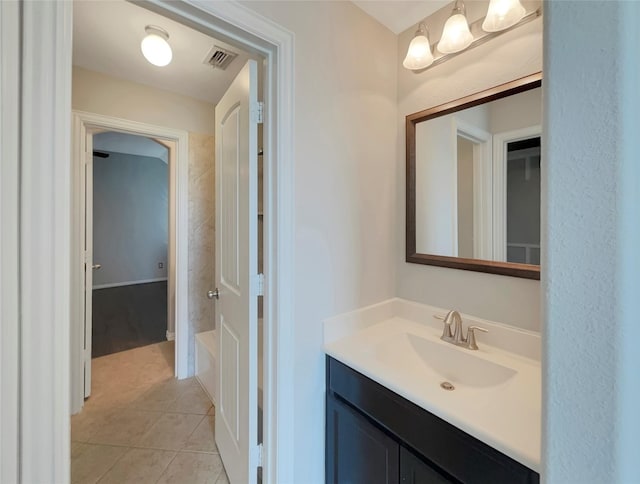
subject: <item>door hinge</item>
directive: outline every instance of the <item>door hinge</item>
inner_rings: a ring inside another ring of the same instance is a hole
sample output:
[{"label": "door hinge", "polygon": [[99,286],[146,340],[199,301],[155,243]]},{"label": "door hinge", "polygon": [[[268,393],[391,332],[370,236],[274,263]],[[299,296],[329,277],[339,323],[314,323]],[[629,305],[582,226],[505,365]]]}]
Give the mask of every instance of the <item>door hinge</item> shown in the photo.
[{"label": "door hinge", "polygon": [[264,296],[264,275],[265,274],[261,273],[256,275],[257,296]]},{"label": "door hinge", "polygon": [[261,124],[263,123],[264,113],[264,102],[259,101],[253,105],[253,107],[251,110],[251,115],[252,121]]}]

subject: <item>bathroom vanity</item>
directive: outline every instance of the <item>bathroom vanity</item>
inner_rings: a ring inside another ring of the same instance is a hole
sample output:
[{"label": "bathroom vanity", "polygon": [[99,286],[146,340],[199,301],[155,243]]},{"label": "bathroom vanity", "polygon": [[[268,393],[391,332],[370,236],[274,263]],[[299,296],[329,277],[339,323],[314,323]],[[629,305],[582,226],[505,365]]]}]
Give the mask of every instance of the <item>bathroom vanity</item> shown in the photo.
[{"label": "bathroom vanity", "polygon": [[476,483],[537,483],[540,454],[540,390],[539,335],[463,315],[464,326],[479,324],[490,332],[478,336],[478,350],[472,351],[441,340],[443,322],[433,317],[443,315],[444,310],[396,299],[325,321],[325,340],[327,381],[326,396],[326,483],[430,483],[453,482]]},{"label": "bathroom vanity", "polygon": [[461,482],[508,483],[539,483],[537,473],[382,386],[331,357],[327,357],[326,444],[326,483],[410,483],[415,484]]}]

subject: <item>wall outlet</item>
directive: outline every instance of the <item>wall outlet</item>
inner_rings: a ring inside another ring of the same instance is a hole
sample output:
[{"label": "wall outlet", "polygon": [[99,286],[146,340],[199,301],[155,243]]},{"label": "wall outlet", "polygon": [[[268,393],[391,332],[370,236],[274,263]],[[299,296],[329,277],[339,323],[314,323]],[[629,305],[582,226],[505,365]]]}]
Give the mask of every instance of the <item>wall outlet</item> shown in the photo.
[{"label": "wall outlet", "polygon": [[161,269],[163,269],[164,265],[164,263],[163,262],[159,262],[158,264],[158,268]]}]

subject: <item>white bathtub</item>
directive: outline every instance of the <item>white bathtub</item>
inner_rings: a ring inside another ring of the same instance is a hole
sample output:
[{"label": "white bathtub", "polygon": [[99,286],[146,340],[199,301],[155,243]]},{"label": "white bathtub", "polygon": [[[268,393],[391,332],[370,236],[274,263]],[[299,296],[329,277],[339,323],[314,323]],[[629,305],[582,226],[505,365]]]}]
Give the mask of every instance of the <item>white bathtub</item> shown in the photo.
[{"label": "white bathtub", "polygon": [[[218,376],[217,337],[217,333],[215,329],[210,331],[203,332],[195,334],[195,375],[200,384],[215,406]],[[258,401],[260,408],[262,405],[262,398],[263,378],[262,371],[263,363],[262,359],[263,333],[263,321],[260,317],[258,320]]]}]

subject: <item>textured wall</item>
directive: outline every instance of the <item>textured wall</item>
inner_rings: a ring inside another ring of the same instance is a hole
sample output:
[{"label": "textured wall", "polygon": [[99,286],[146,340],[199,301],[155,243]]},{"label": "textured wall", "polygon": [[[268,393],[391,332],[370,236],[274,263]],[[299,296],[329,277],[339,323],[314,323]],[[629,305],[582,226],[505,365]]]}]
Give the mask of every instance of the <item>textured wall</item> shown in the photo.
[{"label": "textured wall", "polygon": [[189,133],[189,271],[188,275],[189,295],[189,369],[190,375],[194,370],[195,344],[194,335],[199,332],[214,329],[214,302],[206,297],[206,292],[215,288],[215,273],[214,268],[215,204],[214,136],[205,134]]},{"label": "textured wall", "polygon": [[[528,24],[422,73],[414,73],[402,67],[401,62],[405,55],[407,47],[415,32],[415,26],[399,35],[397,68],[398,82],[398,113],[397,126],[398,138],[396,164],[397,176],[396,225],[396,293],[400,297],[441,307],[449,307],[481,317],[529,329],[540,330],[540,285],[538,281],[452,269],[405,263],[405,115],[438,105],[542,70],[542,20],[538,19]],[[450,13],[449,5],[429,19],[428,25],[432,39],[439,38],[440,31]],[[488,1],[467,2],[467,12],[470,19],[480,18],[486,11]]]},{"label": "textured wall", "polygon": [[545,212],[547,223],[543,256],[548,270],[542,282],[545,314],[543,455],[544,480],[549,483],[640,482],[638,459],[640,444],[640,392],[638,338],[639,238],[638,209],[640,186],[640,171],[638,167],[638,67],[637,58],[639,9],[636,2],[548,2],[545,20],[545,70],[550,80],[545,90],[544,121],[546,136],[543,146],[548,168],[543,174],[543,186],[546,190]]}]

